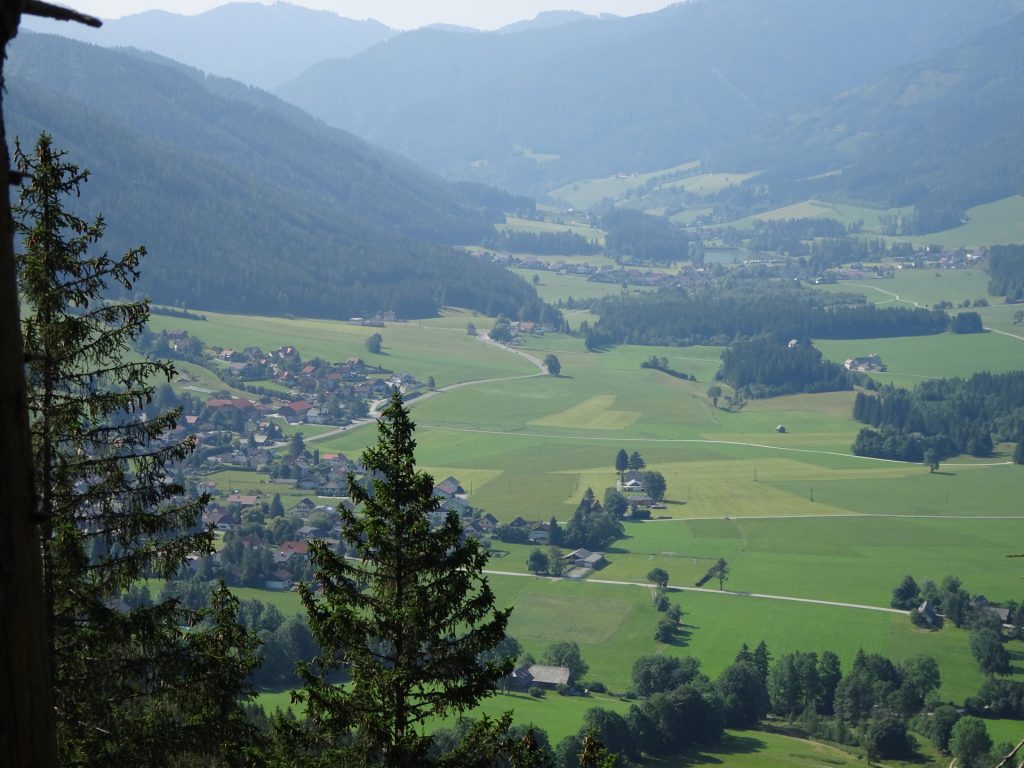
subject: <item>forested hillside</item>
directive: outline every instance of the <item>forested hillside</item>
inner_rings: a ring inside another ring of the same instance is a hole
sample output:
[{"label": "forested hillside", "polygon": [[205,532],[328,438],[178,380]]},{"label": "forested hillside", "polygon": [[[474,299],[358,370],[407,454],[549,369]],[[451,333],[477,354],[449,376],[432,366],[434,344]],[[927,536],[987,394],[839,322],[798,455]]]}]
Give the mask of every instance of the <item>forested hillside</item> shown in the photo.
[{"label": "forested hillside", "polygon": [[591,19],[513,34],[466,34],[427,29],[401,35],[351,58],[323,62],[277,92],[329,122],[390,147],[451,177],[479,179],[520,190],[546,191],[566,182],[624,171],[656,170],[694,159],[717,163],[717,150],[785,116],[885,75],[888,71],[970,37],[1005,20],[1018,7],[1013,0],[995,0],[981,4],[967,0],[841,0],[824,4],[811,0],[701,0],[674,5],[657,13],[622,19]]},{"label": "forested hillside", "polygon": [[1020,152],[1020,125],[1024,110],[1024,51],[1018,43],[1024,35],[1024,13],[953,47],[937,51],[864,86],[840,95],[817,108],[803,112],[717,148],[714,161],[720,166],[765,169],[755,182],[766,187],[773,204],[819,196],[871,200],[885,207],[916,205],[914,216],[908,217],[900,234],[920,234],[957,226],[967,208],[1020,193],[1024,186],[1024,160]]},{"label": "forested hillside", "polygon": [[265,93],[181,67],[50,36],[22,33],[15,43],[7,77],[9,134],[30,142],[44,128],[94,174],[84,206],[89,211],[116,211],[105,242],[113,252],[144,243],[152,253],[138,287],[158,301],[243,311],[347,318],[391,309],[404,316],[430,315],[446,302],[494,313],[539,317],[541,305],[532,287],[501,269],[445,247],[452,243],[477,242],[492,231],[502,209],[529,207],[532,203],[485,188],[445,181],[341,131],[331,129]]}]

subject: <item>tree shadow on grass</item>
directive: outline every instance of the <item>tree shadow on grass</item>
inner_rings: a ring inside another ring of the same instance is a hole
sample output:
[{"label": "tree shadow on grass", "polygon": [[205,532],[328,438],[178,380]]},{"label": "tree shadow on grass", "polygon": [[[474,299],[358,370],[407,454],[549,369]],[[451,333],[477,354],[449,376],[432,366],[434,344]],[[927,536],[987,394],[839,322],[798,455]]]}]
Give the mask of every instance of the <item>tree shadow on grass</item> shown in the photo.
[{"label": "tree shadow on grass", "polygon": [[692,749],[672,762],[672,766],[687,766],[705,764],[721,764],[725,762],[716,755],[745,755],[754,754],[767,749],[767,743],[753,736],[727,734],[713,747],[715,755],[708,754],[699,749]]}]

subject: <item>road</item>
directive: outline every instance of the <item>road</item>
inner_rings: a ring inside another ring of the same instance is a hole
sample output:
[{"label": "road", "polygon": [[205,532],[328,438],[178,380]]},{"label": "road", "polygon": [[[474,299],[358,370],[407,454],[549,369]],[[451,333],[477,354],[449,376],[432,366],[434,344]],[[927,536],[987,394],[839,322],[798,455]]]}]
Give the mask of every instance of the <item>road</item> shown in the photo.
[{"label": "road", "polygon": [[[539,369],[537,373],[514,376],[498,377],[459,382],[436,388],[421,394],[407,403],[410,408],[418,403],[443,393],[466,387],[498,382],[533,378],[547,375],[546,367],[540,359],[526,352],[499,343],[492,340],[485,334],[481,334],[476,337],[482,342],[518,355],[529,361]],[[303,438],[306,443],[324,440],[375,422],[388,401],[384,399],[373,402],[367,417],[316,435]]]},{"label": "road", "polygon": [[[909,299],[902,298],[899,294],[874,286],[854,283],[850,283],[850,287],[860,287],[877,291],[889,296],[896,301],[912,304],[915,307],[919,308],[923,306],[917,302]],[[1019,340],[1024,341],[1024,336],[985,326],[984,330]]]},{"label": "road", "polygon": [[[909,615],[908,611],[893,608],[836,601],[830,601],[807,598],[779,595],[721,590],[693,587],[669,586],[667,591],[682,592],[693,592],[718,595],[725,597],[763,599],[864,610],[904,615]],[[649,582],[624,581],[589,578],[573,582],[575,583],[625,586],[650,587]],[[530,578],[542,578],[552,580],[562,580],[558,577],[538,577],[533,574],[486,569],[483,573],[494,575]]]}]

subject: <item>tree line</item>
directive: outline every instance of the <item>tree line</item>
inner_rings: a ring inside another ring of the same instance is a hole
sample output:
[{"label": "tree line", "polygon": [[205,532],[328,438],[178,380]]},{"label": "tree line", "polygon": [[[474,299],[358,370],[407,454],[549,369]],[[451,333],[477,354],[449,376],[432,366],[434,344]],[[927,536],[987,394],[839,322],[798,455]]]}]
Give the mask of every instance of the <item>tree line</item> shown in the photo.
[{"label": "tree line", "polygon": [[513,253],[522,253],[544,255],[589,255],[599,253],[601,249],[597,243],[571,231],[549,232],[530,232],[518,230],[500,229],[482,239],[481,245],[486,248]]},{"label": "tree line", "polygon": [[1006,302],[1016,302],[1024,300],[1024,246],[1018,245],[1001,245],[990,248],[988,259],[988,270],[990,278],[988,292],[993,295],[1006,297]]},{"label": "tree line", "polygon": [[765,336],[736,342],[722,353],[722,365],[715,378],[723,381],[747,397],[758,398],[773,397],[787,394],[851,390],[855,384],[873,385],[869,377],[848,370],[842,365],[824,360],[822,354],[807,340],[792,346],[769,336]]},{"label": "tree line", "polygon": [[838,304],[826,293],[809,289],[766,285],[759,281],[735,281],[719,287],[693,290],[671,289],[653,293],[609,298],[596,302],[592,309],[601,317],[594,327],[586,330],[604,342],[648,345],[727,345],[738,339],[770,335],[781,341],[812,338],[835,339],[873,338],[937,334],[947,329],[948,319],[944,311],[917,308]]},{"label": "tree line", "polygon": [[619,262],[673,262],[688,259],[690,238],[685,232],[664,218],[655,217],[633,209],[613,208],[601,217],[601,227],[605,232],[605,254]]},{"label": "tree line", "polygon": [[981,457],[992,455],[994,440],[1019,443],[1015,459],[1021,459],[1019,446],[1024,440],[1024,370],[998,374],[986,372],[974,374],[969,379],[951,378],[926,380],[912,390],[886,385],[875,394],[859,392],[854,402],[853,419],[868,425],[858,435],[853,448],[855,454],[921,462],[926,451],[934,451],[939,458],[965,453]]}]

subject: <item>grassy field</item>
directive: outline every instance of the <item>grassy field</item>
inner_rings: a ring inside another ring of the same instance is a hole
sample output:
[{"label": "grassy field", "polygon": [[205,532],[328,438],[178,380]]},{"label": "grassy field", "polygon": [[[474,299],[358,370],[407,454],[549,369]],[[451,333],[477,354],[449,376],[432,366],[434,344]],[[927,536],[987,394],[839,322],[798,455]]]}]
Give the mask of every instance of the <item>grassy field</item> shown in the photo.
[{"label": "grassy field", "polygon": [[596,241],[602,245],[604,241],[604,232],[583,222],[570,218],[567,224],[549,219],[542,220],[526,219],[510,216],[506,216],[505,229],[535,233],[556,233],[569,232],[578,234],[588,240]]},{"label": "grassy field", "polygon": [[[551,271],[540,271],[516,268],[511,270],[530,282],[535,274],[540,278],[540,282],[537,286],[537,291],[541,298],[550,303],[555,303],[560,300],[565,301],[571,297],[578,299],[600,298],[611,295],[619,295],[622,291],[621,284],[588,281],[585,277],[574,275],[561,275]],[[631,287],[630,291],[644,291],[646,288]]]},{"label": "grassy field", "polygon": [[606,198],[616,200],[633,190],[641,188],[654,178],[670,173],[696,170],[700,165],[699,160],[648,173],[632,174],[620,174],[611,177],[581,181],[565,185],[548,193],[551,197],[566,201],[577,209],[585,209]]},{"label": "grassy field", "polygon": [[1024,243],[1024,196],[1016,195],[991,203],[968,209],[966,213],[966,223],[953,229],[921,236],[894,238],[894,240],[911,242],[917,245],[937,244],[948,248],[963,247],[978,247],[987,245]]},{"label": "grassy field", "polygon": [[[1016,195],[994,202],[968,209],[965,223],[955,228],[925,235],[886,237],[889,242],[910,242],[916,246],[939,245],[948,248],[968,247],[973,248],[998,244],[1024,243],[1024,196]],[[866,235],[881,235],[883,231],[882,216],[909,215],[914,211],[912,206],[884,209],[815,200],[807,200],[734,221],[732,226],[742,229],[750,227],[754,221],[762,221],[807,218],[833,218],[848,226],[862,221],[862,233]],[[679,214],[672,219],[687,224],[686,214]]]},{"label": "grassy field", "polygon": [[792,219],[819,218],[828,218],[837,220],[848,227],[862,221],[862,232],[877,235],[883,231],[882,216],[907,215],[913,212],[913,207],[883,209],[817,200],[807,200],[738,220],[731,225],[741,229],[749,228],[755,221],[772,221]]},{"label": "grassy field", "polygon": [[[598,354],[585,352],[581,340],[557,335],[526,339],[526,351],[539,357],[551,351],[561,359],[563,376],[508,379],[537,372],[528,361],[467,336],[467,321],[486,331],[490,319],[449,311],[445,316],[383,328],[387,367],[444,382],[479,381],[411,404],[418,431],[417,464],[437,476],[456,475],[470,493],[470,502],[503,519],[568,519],[588,485],[600,494],[617,479],[612,465],[617,449],[637,450],[668,482],[667,520],[627,525],[627,537],[608,551],[608,565],[581,583],[522,576],[491,576],[499,602],[515,607],[509,631],[537,656],[554,640],[576,640],[593,670],[588,677],[621,692],[629,686],[632,661],[648,653],[695,654],[713,676],[732,660],[740,643],[766,641],[774,655],[794,650],[836,650],[847,666],[859,647],[902,659],[920,653],[936,656],[943,672],[943,696],[959,701],[976,690],[982,680],[968,654],[966,633],[950,628],[937,633],[917,632],[903,615],[726,594],[674,593],[683,610],[687,633],[674,645],[662,647],[652,639],[657,618],[644,579],[651,567],[665,567],[673,585],[693,585],[713,558],[726,557],[731,567],[727,590],[886,606],[893,586],[908,572],[920,580],[958,574],[969,591],[997,600],[1020,599],[1020,561],[1005,558],[1024,532],[1018,497],[1024,470],[999,456],[987,462],[956,458],[934,475],[921,466],[851,457],[849,448],[860,426],[850,416],[854,393],[803,395],[751,402],[738,414],[713,408],[705,393],[719,365],[720,348],[620,347]],[[886,380],[911,384],[927,376],[967,375],[974,371],[1020,368],[1024,339],[992,334],[819,343],[831,360],[877,351],[890,368]],[[361,346],[370,329],[316,321],[246,318],[212,314],[206,323],[156,317],[166,327],[185,327],[211,344],[230,346],[295,344],[305,356],[373,358]],[[928,303],[985,296],[984,273],[903,271],[893,279],[856,286],[878,300]],[[551,696],[544,701],[510,697],[519,719],[544,723],[554,736],[574,731],[590,701]],[[252,472],[211,475],[219,489],[261,493],[267,501],[279,490],[287,507],[308,493],[266,483]],[[756,734],[763,747],[721,756],[723,762],[779,759],[781,766],[814,759]],[[356,453],[375,437],[370,427],[318,441],[320,452]],[[508,554],[491,561],[492,570],[523,573],[530,547],[493,544]],[[668,357],[671,367],[695,375],[697,382],[682,381],[639,366],[651,354]],[[299,609],[295,594],[251,592],[289,612]],[[1012,325],[1003,305],[980,309],[987,322]],[[486,711],[502,712],[510,702],[493,701]],[[615,586],[598,580],[641,583]]]}]

